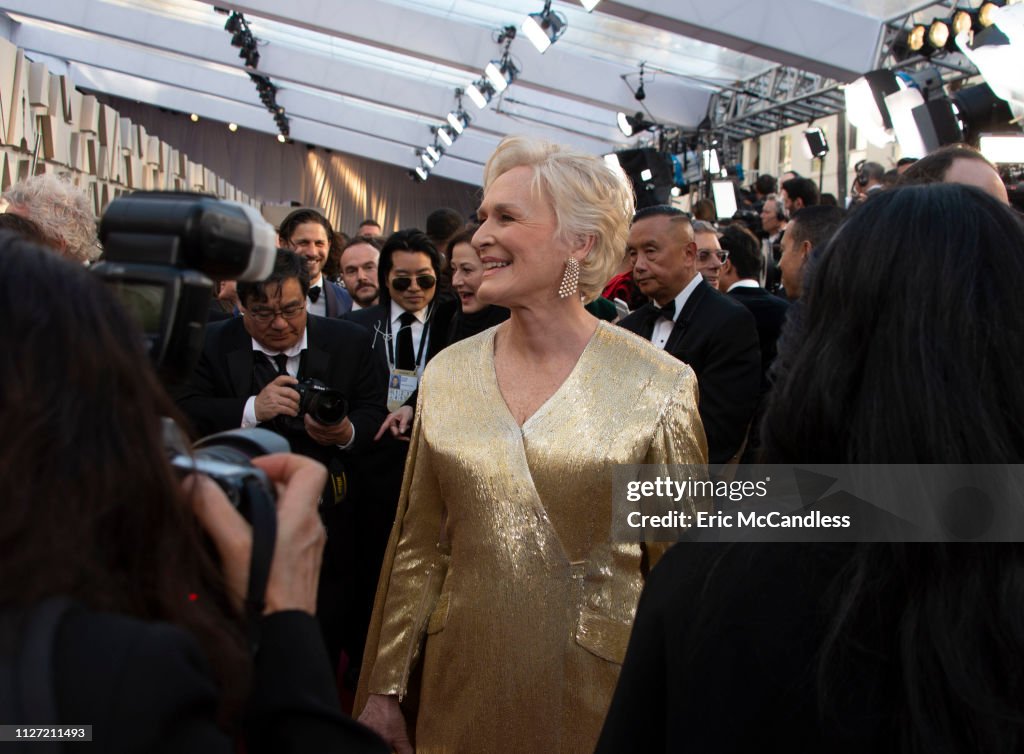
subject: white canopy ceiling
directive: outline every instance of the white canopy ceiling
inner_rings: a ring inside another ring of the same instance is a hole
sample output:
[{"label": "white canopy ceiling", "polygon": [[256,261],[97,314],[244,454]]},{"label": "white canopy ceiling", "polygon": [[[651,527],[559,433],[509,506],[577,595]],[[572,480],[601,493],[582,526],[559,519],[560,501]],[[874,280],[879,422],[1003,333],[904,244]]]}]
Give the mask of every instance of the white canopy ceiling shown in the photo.
[{"label": "white canopy ceiling", "polygon": [[[720,88],[763,72],[780,63],[847,81],[873,67],[884,21],[921,5],[898,0],[715,0],[605,0],[590,15],[576,2],[552,3],[569,20],[566,34],[542,55],[520,34],[510,51],[522,69],[519,79],[483,111],[464,101],[473,122],[433,170],[436,175],[478,184],[483,164],[501,137],[511,133],[535,134],[600,154],[629,144],[616,127],[615,112],[646,108],[651,120],[693,129],[706,115],[709,95]],[[528,13],[541,11],[544,0],[252,0],[215,5],[243,12],[260,44],[258,71],[279,87],[277,101],[287,109],[293,139],[410,168],[418,164],[416,150],[434,141],[429,127],[440,125],[455,104],[455,90],[478,78],[487,62],[501,55],[493,30],[521,23]],[[8,38],[35,58],[45,59],[81,87],[276,135],[273,117],[262,105],[224,26],[226,17],[201,0],[0,0],[10,20]],[[644,102],[634,99],[639,63],[646,63]]]}]

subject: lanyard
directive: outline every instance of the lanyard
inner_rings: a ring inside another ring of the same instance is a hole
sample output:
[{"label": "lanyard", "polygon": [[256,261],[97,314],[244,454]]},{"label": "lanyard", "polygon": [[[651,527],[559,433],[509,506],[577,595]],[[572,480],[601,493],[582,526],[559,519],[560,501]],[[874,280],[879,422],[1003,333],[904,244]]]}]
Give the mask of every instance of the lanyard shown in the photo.
[{"label": "lanyard", "polygon": [[[424,350],[428,337],[428,326],[430,322],[430,315],[432,312],[432,303],[424,320],[418,351],[415,358],[415,373],[422,374]],[[396,352],[396,343],[397,333],[391,333],[392,324],[390,318],[387,322],[387,336],[385,340],[387,344],[386,350],[388,361],[389,372],[394,374],[397,355]],[[413,325],[411,324],[407,326],[411,329]]]}]

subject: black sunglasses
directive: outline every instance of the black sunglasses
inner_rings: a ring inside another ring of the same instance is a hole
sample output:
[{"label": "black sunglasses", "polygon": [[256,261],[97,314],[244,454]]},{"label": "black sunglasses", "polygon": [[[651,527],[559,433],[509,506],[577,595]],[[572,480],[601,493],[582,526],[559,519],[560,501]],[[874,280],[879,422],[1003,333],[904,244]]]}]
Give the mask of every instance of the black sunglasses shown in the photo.
[{"label": "black sunglasses", "polygon": [[414,278],[410,277],[396,277],[392,279],[391,284],[396,291],[403,292],[409,289],[412,285],[414,279],[421,289],[428,290],[434,287],[436,283],[436,277],[432,275],[419,275]]}]

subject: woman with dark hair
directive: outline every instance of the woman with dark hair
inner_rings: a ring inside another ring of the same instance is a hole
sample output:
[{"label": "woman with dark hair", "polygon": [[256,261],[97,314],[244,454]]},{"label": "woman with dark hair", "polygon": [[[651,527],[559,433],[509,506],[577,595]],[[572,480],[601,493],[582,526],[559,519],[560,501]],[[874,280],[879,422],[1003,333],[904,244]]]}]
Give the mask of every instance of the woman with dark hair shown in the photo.
[{"label": "woman with dark hair", "polygon": [[447,254],[452,270],[452,284],[460,303],[460,309],[455,314],[449,331],[448,344],[455,343],[501,323],[510,317],[510,313],[507,308],[490,304],[486,304],[478,299],[476,292],[482,282],[484,269],[483,264],[471,242],[477,226],[471,226],[452,237],[448,244]]},{"label": "woman with dark hair", "polygon": [[[679,545],[667,554],[647,582],[623,672],[597,751],[772,750],[847,752],[1020,752],[1024,747],[1024,548],[1020,543],[890,544]],[[763,424],[764,461],[781,464],[1020,464],[1024,459],[1024,397],[1018,372],[1024,356],[1024,323],[1016,303],[1024,280],[1024,225],[1007,207],[975,188],[950,184],[892,188],[858,208],[823,250],[809,278],[802,318],[788,323],[778,362],[777,380]]]},{"label": "woman with dark hair", "polygon": [[[177,416],[147,360],[138,328],[100,280],[83,269],[9,235],[0,238],[0,346],[5,356],[0,362],[0,423],[5,429],[0,457],[0,487],[5,491],[0,516],[0,607],[7,627],[51,597],[70,598],[74,605],[62,618],[52,646],[53,677],[44,680],[55,696],[56,718],[23,722],[92,724],[94,741],[105,751],[231,751],[233,738],[244,736],[249,751],[304,751],[348,744],[356,751],[375,751],[373,738],[341,715],[312,612],[324,533],[314,506],[325,479],[322,466],[287,454],[254,460],[278,486],[278,533],[267,587],[259,650],[253,658],[241,610],[247,584],[251,530],[213,481],[194,477],[184,493],[167,459],[161,416]],[[0,643],[0,664],[23,662],[23,640],[5,630]],[[216,546],[217,558],[204,542],[203,528]]]}]

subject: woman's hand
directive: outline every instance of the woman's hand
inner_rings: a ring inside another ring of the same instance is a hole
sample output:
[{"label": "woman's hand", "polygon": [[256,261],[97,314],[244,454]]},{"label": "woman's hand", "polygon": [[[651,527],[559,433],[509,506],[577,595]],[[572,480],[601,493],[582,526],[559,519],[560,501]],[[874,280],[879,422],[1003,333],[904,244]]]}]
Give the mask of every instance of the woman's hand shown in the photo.
[{"label": "woman's hand", "polygon": [[396,411],[388,415],[373,439],[378,442],[388,429],[394,437],[404,441],[409,441],[408,432],[414,417],[414,409],[410,406],[402,406]]},{"label": "woman's hand", "polygon": [[[277,494],[277,534],[265,598],[265,614],[285,610],[300,610],[315,615],[317,586],[326,534],[317,509],[327,476],[326,469],[316,461],[293,454],[274,454],[253,459],[253,465],[263,470],[275,486]],[[241,609],[247,590],[252,544],[251,528],[216,483],[207,477],[193,475],[186,480],[186,490],[190,491],[194,510],[201,523],[213,540],[221,557],[226,581],[237,606]]]},{"label": "woman's hand", "polygon": [[406,722],[396,696],[371,694],[368,698],[365,706],[357,721],[370,728],[380,736],[392,747],[397,754],[415,754],[408,737]]}]

